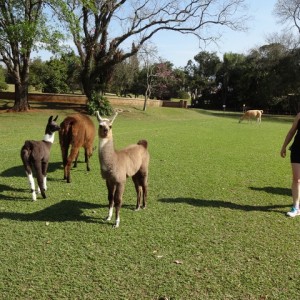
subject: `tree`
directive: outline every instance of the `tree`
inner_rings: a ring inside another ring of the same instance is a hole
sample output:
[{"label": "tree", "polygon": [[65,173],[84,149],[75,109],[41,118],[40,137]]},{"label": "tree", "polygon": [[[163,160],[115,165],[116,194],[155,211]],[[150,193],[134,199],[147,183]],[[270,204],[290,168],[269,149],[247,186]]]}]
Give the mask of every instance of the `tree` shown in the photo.
[{"label": "tree", "polygon": [[163,30],[168,30],[185,34],[190,33],[195,35],[202,41],[212,40],[216,36],[203,36],[203,28],[209,29],[210,26],[226,26],[235,30],[243,27],[244,16],[236,13],[243,8],[245,0],[212,0],[208,1],[190,0],[171,0],[161,1],[151,0],[131,1],[121,0],[99,1],[91,0],[87,1],[55,0],[53,7],[60,21],[64,23],[71,34],[81,60],[81,81],[86,96],[90,99],[94,91],[103,92],[112,76],[114,67],[121,62],[136,54],[146,42],[150,40],[154,35]]},{"label": "tree", "polygon": [[116,93],[122,96],[122,95],[126,97],[129,92],[130,94],[132,86],[137,73],[139,72],[139,63],[137,57],[137,55],[135,55],[118,64],[114,70],[110,86],[111,91]]},{"label": "tree", "polygon": [[51,26],[45,26],[46,20],[43,14],[44,0],[2,0],[0,6],[0,61],[6,65],[9,75],[13,78],[15,86],[15,102],[12,111],[27,111],[30,107],[27,96],[28,92],[29,78],[29,71],[30,57],[32,50],[36,49],[37,45],[46,46],[47,44],[53,47],[57,45],[57,37],[61,37],[53,31],[50,36]]},{"label": "tree", "polygon": [[8,87],[7,83],[5,81],[5,75],[3,67],[0,64],[0,90],[6,90]]},{"label": "tree", "polygon": [[300,35],[300,4],[299,0],[277,0],[274,10],[275,15],[279,18],[280,21],[284,23],[290,23],[294,26],[295,26],[299,33]]},{"label": "tree", "polygon": [[220,65],[220,60],[218,56],[215,52],[210,53],[206,51],[200,51],[194,58],[195,62],[190,60],[185,68],[185,69],[189,83],[190,92],[194,101],[204,90],[210,91],[215,85],[215,77],[218,69]]}]

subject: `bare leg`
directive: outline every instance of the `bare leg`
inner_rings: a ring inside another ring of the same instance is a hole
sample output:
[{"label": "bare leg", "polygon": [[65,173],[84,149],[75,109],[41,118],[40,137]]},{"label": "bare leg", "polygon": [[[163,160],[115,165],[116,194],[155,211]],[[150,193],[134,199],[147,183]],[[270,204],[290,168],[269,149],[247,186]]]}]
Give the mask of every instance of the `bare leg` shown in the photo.
[{"label": "bare leg", "polygon": [[292,163],[292,171],[293,175],[292,184],[292,190],[293,206],[297,209],[299,209],[300,191],[300,164],[296,163]]}]

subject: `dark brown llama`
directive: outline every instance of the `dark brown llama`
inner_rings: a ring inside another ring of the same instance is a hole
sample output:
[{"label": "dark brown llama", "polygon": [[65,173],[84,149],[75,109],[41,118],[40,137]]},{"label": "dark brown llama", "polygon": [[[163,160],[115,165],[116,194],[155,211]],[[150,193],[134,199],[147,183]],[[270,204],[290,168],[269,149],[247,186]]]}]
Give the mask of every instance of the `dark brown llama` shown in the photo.
[{"label": "dark brown llama", "polygon": [[[93,145],[96,132],[94,124],[92,120],[88,116],[78,113],[66,117],[60,125],[59,138],[62,155],[64,170],[64,178],[69,183],[71,182],[70,173],[71,165],[74,160],[74,167],[77,167],[77,161],[80,147],[83,147],[85,151],[85,160],[87,167],[87,171],[90,171],[89,163],[89,159],[93,152]],[[71,146],[70,153],[68,157],[69,147]]]},{"label": "dark brown llama", "polygon": [[148,182],[148,168],[150,156],[147,147],[147,140],[140,140],[137,144],[131,145],[121,150],[117,151],[114,148],[112,130],[112,125],[117,114],[111,119],[102,118],[97,111],[97,118],[99,122],[99,128],[98,132],[99,138],[99,147],[98,151],[102,177],[105,179],[108,191],[109,211],[108,217],[106,218],[107,222],[111,220],[113,212],[113,208],[115,207],[116,220],[114,227],[119,227],[120,221],[120,210],[127,177],[132,177],[136,189],[137,197],[136,210],[139,210],[141,206],[141,197],[143,201],[142,209],[146,207]]},{"label": "dark brown llama", "polygon": [[61,128],[56,124],[57,116],[54,120],[52,115],[48,120],[47,126],[46,126],[44,139],[41,141],[26,140],[21,150],[21,159],[22,159],[26,174],[28,178],[31,189],[32,197],[33,201],[36,201],[36,197],[35,184],[33,176],[32,168],[34,167],[36,173],[38,185],[38,190],[42,195],[43,198],[47,198],[45,192],[47,189],[47,170],[50,156],[50,152],[54,139],[55,131],[57,131]]}]

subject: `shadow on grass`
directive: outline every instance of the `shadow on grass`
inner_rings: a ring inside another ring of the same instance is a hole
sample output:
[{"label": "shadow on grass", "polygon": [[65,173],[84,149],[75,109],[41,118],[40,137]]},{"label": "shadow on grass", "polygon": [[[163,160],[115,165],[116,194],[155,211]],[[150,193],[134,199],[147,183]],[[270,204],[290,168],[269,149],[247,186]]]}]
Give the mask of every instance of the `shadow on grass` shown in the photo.
[{"label": "shadow on grass", "polygon": [[64,200],[60,202],[44,209],[43,210],[32,213],[3,212],[0,212],[0,219],[8,219],[12,220],[29,222],[32,221],[41,221],[58,222],[75,221],[82,222],[80,221],[89,222],[98,222],[101,220],[84,215],[84,209],[94,209],[99,208],[102,206],[86,202],[70,200]]},{"label": "shadow on grass", "polygon": [[267,193],[286,196],[291,196],[291,190],[290,188],[286,188],[276,187],[267,186],[265,187],[260,188],[256,187],[249,187],[249,189],[256,191],[263,191]]},{"label": "shadow on grass", "polygon": [[[1,171],[1,176],[6,177],[22,177],[26,178],[25,170],[22,164],[18,166],[15,166],[11,168],[7,169],[2,172]],[[62,167],[62,163],[60,162],[55,162],[51,163],[51,161],[48,166],[47,174],[55,171],[58,169],[63,169]],[[34,173],[34,168],[33,171]]]},{"label": "shadow on grass", "polygon": [[[31,111],[38,110],[48,109],[51,110],[73,110],[77,112],[83,113],[86,112],[86,105],[84,104],[68,103],[54,102],[30,101],[30,103]],[[11,108],[12,108],[14,104],[14,100],[2,100],[0,103],[0,111],[6,111]]]},{"label": "shadow on grass", "polygon": [[277,209],[285,208],[291,206],[289,205],[270,205],[266,206],[248,205],[244,205],[231,202],[227,201],[217,200],[207,200],[203,199],[187,198],[172,198],[174,199],[167,198],[163,198],[158,200],[161,202],[166,203],[180,204],[181,203],[195,206],[200,207],[223,208],[226,208],[234,210],[239,210],[249,212],[251,211],[270,212],[282,213],[284,211],[278,211]]}]

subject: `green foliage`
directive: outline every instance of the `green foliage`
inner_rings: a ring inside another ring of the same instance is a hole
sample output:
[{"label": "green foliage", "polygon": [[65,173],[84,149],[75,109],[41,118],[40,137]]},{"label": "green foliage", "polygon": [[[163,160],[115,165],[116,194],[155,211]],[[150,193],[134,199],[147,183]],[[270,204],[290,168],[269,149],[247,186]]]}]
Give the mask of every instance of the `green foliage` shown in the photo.
[{"label": "green foliage", "polygon": [[5,81],[5,77],[4,70],[2,66],[0,66],[0,90],[7,90],[8,88],[8,86],[6,82]]},{"label": "green foliage", "polygon": [[190,96],[188,92],[183,91],[179,91],[177,94],[177,98],[186,99],[190,99]]},{"label": "green foliage", "polygon": [[105,97],[99,94],[100,93],[93,92],[91,99],[90,98],[87,104],[87,110],[88,114],[93,115],[94,115],[96,111],[99,111],[100,115],[109,116],[113,113],[113,109],[111,105],[110,104],[109,100]]},{"label": "green foliage", "polygon": [[[1,178],[0,207],[1,268],[0,277],[1,298],[6,299],[148,299],[214,299],[218,300],[233,299],[299,299],[299,265],[298,254],[299,216],[292,220],[285,216],[292,202],[290,191],[291,174],[289,160],[280,158],[279,151],[285,135],[291,126],[292,118],[274,118],[265,116],[260,126],[248,123],[238,123],[239,114],[149,107],[146,113],[136,109],[132,109],[119,114],[113,126],[116,148],[120,149],[142,138],[148,139],[151,158],[147,209],[135,212],[135,191],[132,181],[128,178],[121,208],[121,224],[119,230],[112,229],[112,223],[103,222],[108,213],[107,190],[99,171],[99,161],[95,152],[90,161],[91,171],[87,173],[83,153],[80,153],[78,167],[71,170],[73,180],[71,184],[64,183],[60,149],[57,134],[51,150],[51,159],[49,165],[47,199],[38,198],[36,202],[31,202],[31,194],[19,154],[25,139],[39,139],[43,137],[45,124],[50,115],[58,115],[61,121],[72,110],[34,112],[23,114],[0,114],[0,152],[6,157],[0,161]],[[96,137],[95,146],[99,143]]]}]

